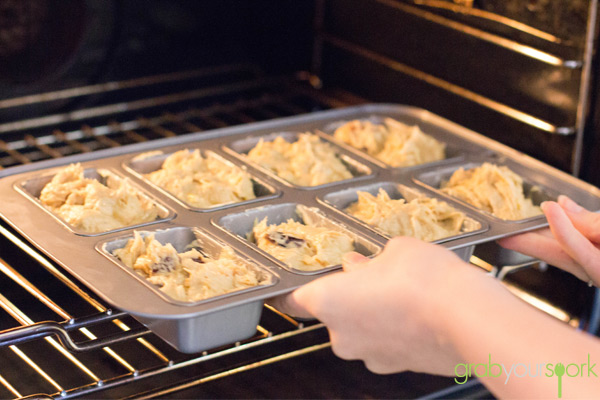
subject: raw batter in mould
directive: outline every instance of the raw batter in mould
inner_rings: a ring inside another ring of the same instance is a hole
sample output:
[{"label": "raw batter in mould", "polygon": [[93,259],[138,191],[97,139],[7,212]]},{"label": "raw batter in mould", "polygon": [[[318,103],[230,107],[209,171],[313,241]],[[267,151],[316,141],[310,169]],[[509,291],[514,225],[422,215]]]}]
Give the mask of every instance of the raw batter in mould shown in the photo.
[{"label": "raw batter in mould", "polygon": [[345,234],[325,227],[316,226],[300,212],[304,223],[297,222],[291,219],[278,225],[267,225],[267,217],[253,227],[252,235],[257,246],[292,268],[304,271],[312,271],[321,269],[331,266],[341,264],[343,255],[354,250],[353,240]]},{"label": "raw batter in mould", "polygon": [[194,248],[181,254],[170,244],[164,245],[157,241],[152,234],[143,238],[138,232],[134,232],[134,238],[129,240],[124,248],[115,250],[113,254],[117,257],[128,267],[133,269],[169,296],[176,300],[193,302],[252,287],[261,284],[261,279],[258,273],[235,257],[233,250],[229,247],[223,247],[218,259],[210,258]]},{"label": "raw batter in mould", "polygon": [[415,198],[408,202],[404,199],[391,199],[386,191],[380,189],[376,197],[367,192],[357,192],[359,200],[345,209],[346,212],[391,236],[409,236],[428,241],[433,241],[460,234],[465,218],[464,214],[456,210],[444,202],[436,199],[424,197]]},{"label": "raw batter in mould", "polygon": [[83,167],[79,164],[71,164],[56,174],[48,184],[42,189],[39,200],[48,209],[62,218],[73,227],[89,233],[98,233],[155,220],[159,214],[156,204],[133,188],[126,179],[122,179],[110,174],[106,174],[106,186],[95,179],[85,178]]},{"label": "raw batter in mould", "polygon": [[239,167],[225,163],[210,153],[204,158],[198,149],[192,151],[185,149],[174,153],[165,159],[160,169],[146,175],[149,180],[171,193],[181,200],[194,207],[207,208],[230,203],[235,203],[256,198],[250,174]]},{"label": "raw batter in mould", "polygon": [[445,159],[445,145],[434,138],[422,132],[418,126],[409,126],[390,118],[384,118],[384,124],[375,124],[367,120],[353,120],[337,128],[334,134],[335,138],[355,148],[366,151],[368,154],[393,167],[401,167],[412,166]]},{"label": "raw batter in mould", "polygon": [[302,186],[314,186],[351,178],[352,174],[338,157],[331,145],[322,141],[318,136],[308,133],[300,134],[297,141],[292,143],[287,142],[283,137],[277,137],[274,141],[268,142],[261,140],[248,154],[249,159],[272,171],[280,177],[294,184]]},{"label": "raw batter in mould", "polygon": [[542,214],[540,207],[533,205],[532,200],[524,196],[522,178],[505,166],[498,166],[487,162],[478,167],[467,170],[461,168],[454,172],[449,181],[442,186],[442,191],[469,203],[474,206],[491,213],[499,218],[507,220],[518,220]]}]

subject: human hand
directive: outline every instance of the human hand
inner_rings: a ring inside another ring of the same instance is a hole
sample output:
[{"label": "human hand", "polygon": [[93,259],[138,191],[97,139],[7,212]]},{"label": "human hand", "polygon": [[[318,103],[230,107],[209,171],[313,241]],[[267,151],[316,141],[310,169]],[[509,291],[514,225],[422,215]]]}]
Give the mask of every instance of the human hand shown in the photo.
[{"label": "human hand", "polygon": [[600,214],[590,212],[577,204],[566,196],[558,196],[558,202],[544,202],[541,206],[547,218],[550,227],[545,229],[522,234],[502,239],[498,241],[501,246],[538,258],[573,274],[584,281],[592,280],[597,286],[600,282]]},{"label": "human hand", "polygon": [[446,375],[452,375],[456,364],[461,361],[446,336],[445,322],[451,323],[453,310],[449,299],[454,298],[471,273],[475,279],[489,279],[480,271],[470,267],[448,249],[411,238],[403,237],[390,240],[381,254],[371,260],[356,253],[351,253],[346,256],[343,263],[344,271],[318,279],[279,299],[274,305],[283,311],[296,316],[307,317],[312,316],[323,322],[328,327],[333,353],[344,359],[359,359],[364,361],[367,368],[376,373],[392,373],[408,370]]}]

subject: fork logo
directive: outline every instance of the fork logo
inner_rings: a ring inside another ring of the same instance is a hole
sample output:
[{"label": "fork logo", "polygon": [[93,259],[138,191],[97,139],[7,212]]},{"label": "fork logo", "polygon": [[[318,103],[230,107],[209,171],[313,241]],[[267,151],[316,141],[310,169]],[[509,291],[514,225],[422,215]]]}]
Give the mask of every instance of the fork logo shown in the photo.
[{"label": "fork logo", "polygon": [[546,377],[553,377],[555,374],[558,380],[558,398],[562,398],[562,376],[575,377],[583,377],[587,375],[587,377],[599,377],[594,371],[595,363],[591,364],[590,354],[587,355],[587,363],[576,364],[578,363],[572,363],[565,366],[563,363],[557,363],[554,365],[550,363],[546,365]]},{"label": "fork logo", "polygon": [[498,363],[492,362],[492,357],[489,353],[487,363],[469,364],[457,364],[454,371],[456,376],[455,381],[458,384],[465,384],[469,378],[474,376],[478,378],[500,378],[504,380],[504,384],[508,384],[511,378],[522,378],[531,379],[548,377],[549,378],[557,377],[557,390],[558,398],[562,398],[563,386],[563,377],[578,377],[599,378],[594,369],[596,364],[591,362],[590,354],[587,355],[587,363],[572,363],[566,364],[560,363],[516,363],[509,366],[502,363]]},{"label": "fork logo", "polygon": [[556,375],[558,379],[558,398],[562,398],[562,377],[565,373],[565,368],[563,364],[561,363],[557,363],[555,367],[554,372]]}]

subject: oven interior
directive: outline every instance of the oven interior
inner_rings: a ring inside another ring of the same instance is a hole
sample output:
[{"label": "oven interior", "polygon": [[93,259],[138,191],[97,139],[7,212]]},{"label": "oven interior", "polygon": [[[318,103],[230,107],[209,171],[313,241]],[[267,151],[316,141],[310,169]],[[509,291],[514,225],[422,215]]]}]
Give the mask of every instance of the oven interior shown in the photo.
[{"label": "oven interior", "polygon": [[[390,0],[239,1],[83,0],[5,0],[0,6],[0,168],[5,168],[156,139],[369,102],[392,102],[422,107],[598,185],[591,166],[598,165],[595,101],[596,1]],[[486,398],[492,396],[475,382],[459,387],[451,379],[411,373],[380,376],[369,373],[360,363],[339,361],[330,352],[326,329],[316,321],[297,321],[266,305],[254,338],[194,355],[180,354],[122,311],[112,309],[5,224],[0,225],[0,267],[0,397],[156,398],[362,397]],[[471,262],[495,274],[515,295],[572,326],[597,333],[599,306],[595,290],[554,268],[532,260],[516,265],[501,265],[477,251]]]}]

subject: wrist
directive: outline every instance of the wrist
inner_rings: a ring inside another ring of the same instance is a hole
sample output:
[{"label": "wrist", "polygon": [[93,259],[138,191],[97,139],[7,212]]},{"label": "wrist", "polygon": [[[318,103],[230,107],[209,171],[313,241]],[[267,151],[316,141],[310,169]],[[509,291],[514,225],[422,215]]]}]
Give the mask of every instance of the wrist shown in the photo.
[{"label": "wrist", "polygon": [[[497,280],[483,270],[456,258],[449,266],[446,273],[441,279],[441,291],[436,295],[431,297],[432,304],[428,307],[430,311],[428,322],[436,336],[436,340],[440,348],[447,356],[446,368],[450,368],[446,374],[452,374],[456,364],[464,362],[465,356],[461,351],[461,341],[471,335],[469,320],[464,316],[474,316],[473,310],[484,304],[488,296],[497,289],[499,285]],[[480,314],[477,310],[475,318],[479,324],[486,319],[486,314]],[[467,340],[478,340],[474,336]]]}]

